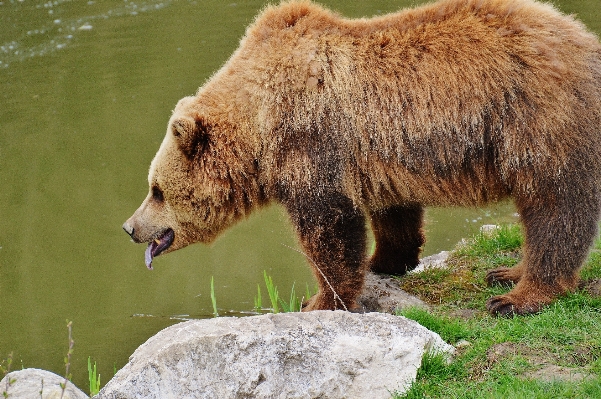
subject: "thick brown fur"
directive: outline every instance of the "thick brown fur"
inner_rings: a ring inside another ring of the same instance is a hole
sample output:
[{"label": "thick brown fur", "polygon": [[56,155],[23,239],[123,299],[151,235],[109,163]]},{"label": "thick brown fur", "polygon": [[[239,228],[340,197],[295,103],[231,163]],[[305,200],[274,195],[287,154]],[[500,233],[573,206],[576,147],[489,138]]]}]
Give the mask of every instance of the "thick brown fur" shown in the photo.
[{"label": "thick brown fur", "polygon": [[[475,206],[512,197],[525,227],[524,261],[512,269],[493,269],[487,276],[488,283],[516,283],[513,291],[490,299],[487,305],[492,314],[534,313],[560,295],[577,287],[578,271],[597,232],[601,195],[601,47],[597,38],[579,22],[548,5],[528,0],[443,0],[436,3],[372,19],[346,19],[307,1],[294,1],[266,8],[249,28],[233,56],[195,95],[181,100],[173,112],[167,134],[150,168],[148,197],[124,227],[137,242],[150,242],[170,227],[176,236],[168,252],[196,242],[209,242],[230,225],[256,208],[272,202],[282,203],[289,212],[301,244],[320,284],[320,292],[310,300],[304,310],[354,308],[366,269],[399,275],[415,267],[424,238],[421,230],[423,206]],[[370,221],[378,244],[372,260],[366,259],[366,226]]]}]

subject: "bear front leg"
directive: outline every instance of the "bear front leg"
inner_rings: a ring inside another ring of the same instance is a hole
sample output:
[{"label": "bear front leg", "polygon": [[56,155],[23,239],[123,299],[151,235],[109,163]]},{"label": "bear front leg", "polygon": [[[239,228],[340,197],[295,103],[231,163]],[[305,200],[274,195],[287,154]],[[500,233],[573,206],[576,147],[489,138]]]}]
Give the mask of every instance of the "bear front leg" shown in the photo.
[{"label": "bear front leg", "polygon": [[300,243],[319,285],[319,292],[307,301],[303,306],[303,311],[320,310],[334,310],[338,309],[357,310],[356,298],[362,290],[364,279],[364,263],[366,244],[365,218],[362,212],[354,206],[350,199],[339,193],[333,192],[310,198],[294,198],[285,204],[298,234]]},{"label": "bear front leg", "polygon": [[371,223],[376,243],[375,251],[369,262],[369,267],[373,272],[400,276],[417,267],[419,263],[419,255],[425,240],[422,228],[423,218],[423,208],[417,204],[409,206],[398,206],[376,211],[370,213]]}]

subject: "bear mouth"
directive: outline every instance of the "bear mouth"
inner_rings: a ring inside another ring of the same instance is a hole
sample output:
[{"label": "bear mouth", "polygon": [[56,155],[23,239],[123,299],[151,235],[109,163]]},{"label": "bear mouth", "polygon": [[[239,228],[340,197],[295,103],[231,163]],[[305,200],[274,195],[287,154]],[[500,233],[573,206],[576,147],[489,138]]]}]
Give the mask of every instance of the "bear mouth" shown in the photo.
[{"label": "bear mouth", "polygon": [[152,263],[154,257],[158,256],[164,251],[170,247],[174,240],[174,232],[170,227],[160,233],[153,241],[149,242],[148,246],[145,252],[145,262],[146,266],[149,270],[153,270]]}]

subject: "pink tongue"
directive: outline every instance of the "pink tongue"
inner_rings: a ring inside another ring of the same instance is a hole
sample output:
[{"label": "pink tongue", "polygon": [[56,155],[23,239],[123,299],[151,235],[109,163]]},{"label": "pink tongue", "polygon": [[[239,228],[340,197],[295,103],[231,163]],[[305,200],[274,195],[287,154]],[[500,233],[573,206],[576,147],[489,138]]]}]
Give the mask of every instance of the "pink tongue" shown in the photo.
[{"label": "pink tongue", "polygon": [[149,243],[147,248],[145,252],[145,262],[146,266],[149,270],[153,270],[152,263],[154,257],[153,253],[157,246],[157,244],[155,241],[151,241],[153,242]]},{"label": "pink tongue", "polygon": [[149,270],[153,270],[152,263],[153,259],[160,254],[165,250],[169,248],[172,243],[174,239],[174,233],[172,229],[166,229],[159,238],[154,240],[149,243],[147,248],[145,252],[145,264]]}]

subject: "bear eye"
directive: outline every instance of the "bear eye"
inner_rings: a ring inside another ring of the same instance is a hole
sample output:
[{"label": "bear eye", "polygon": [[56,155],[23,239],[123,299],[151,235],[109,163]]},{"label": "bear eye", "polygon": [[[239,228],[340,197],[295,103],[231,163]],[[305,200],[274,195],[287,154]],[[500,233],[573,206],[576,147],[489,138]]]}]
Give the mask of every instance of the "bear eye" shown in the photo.
[{"label": "bear eye", "polygon": [[164,200],[164,196],[162,190],[160,190],[157,186],[153,186],[152,189],[152,196],[155,201],[162,203]]}]

